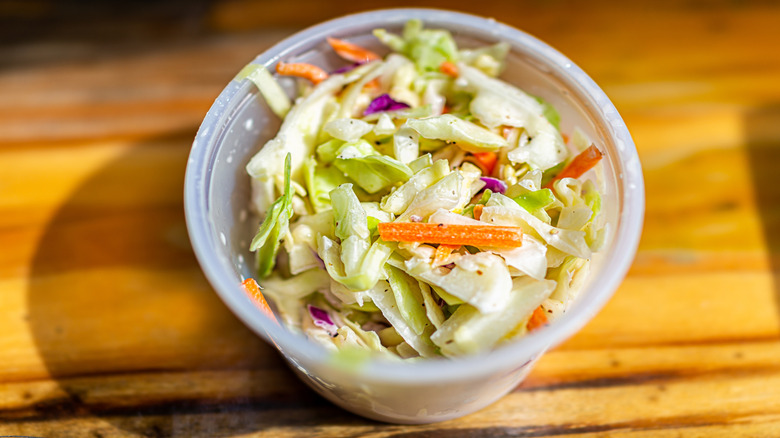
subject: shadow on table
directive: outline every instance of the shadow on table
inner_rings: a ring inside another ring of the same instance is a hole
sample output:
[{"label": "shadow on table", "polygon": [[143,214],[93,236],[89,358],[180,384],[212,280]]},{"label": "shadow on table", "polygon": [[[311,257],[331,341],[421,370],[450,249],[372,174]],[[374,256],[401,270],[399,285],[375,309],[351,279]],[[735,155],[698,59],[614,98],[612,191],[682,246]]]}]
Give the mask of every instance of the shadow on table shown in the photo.
[{"label": "shadow on table", "polygon": [[64,396],[52,396],[19,414],[14,421],[54,420],[79,417],[94,430],[79,429],[78,436],[100,436],[118,428],[142,436],[210,436],[246,433],[272,427],[331,423],[346,424],[364,421],[329,404],[298,381],[276,352],[235,318],[208,285],[197,264],[187,238],[182,203],[184,169],[193,133],[188,132],[132,145],[80,184],[60,207],[41,236],[31,266],[28,294],[29,322],[40,355]]},{"label": "shadow on table", "polygon": [[760,217],[767,248],[775,295],[775,305],[780,316],[780,184],[778,180],[780,176],[780,102],[752,110],[745,117],[744,124],[756,202]]}]

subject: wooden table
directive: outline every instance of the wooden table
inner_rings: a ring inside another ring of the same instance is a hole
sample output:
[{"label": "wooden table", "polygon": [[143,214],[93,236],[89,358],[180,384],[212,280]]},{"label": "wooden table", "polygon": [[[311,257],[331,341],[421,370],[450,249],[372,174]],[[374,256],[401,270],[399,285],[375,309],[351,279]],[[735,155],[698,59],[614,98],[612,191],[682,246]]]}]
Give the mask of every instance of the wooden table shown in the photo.
[{"label": "wooden table", "polygon": [[610,2],[606,1],[434,2],[428,4],[489,15],[531,32],[566,53],[600,84],[622,113],[635,139],[644,168],[647,188],[647,215],[639,252],[629,274],[608,306],[581,332],[543,358],[525,383],[498,403],[462,419],[426,426],[398,426],[367,421],[334,407],[300,384],[275,353],[227,310],[204,279],[187,240],[182,203],[183,175],[189,147],[200,120],[224,84],[257,53],[297,29],[333,16],[385,5],[361,0],[334,3],[309,0],[208,2],[179,0],[132,6],[127,2],[0,1],[0,324],[0,434],[63,437],[153,436],[341,436],[446,437],[487,436],[780,437],[780,6],[771,2]]}]

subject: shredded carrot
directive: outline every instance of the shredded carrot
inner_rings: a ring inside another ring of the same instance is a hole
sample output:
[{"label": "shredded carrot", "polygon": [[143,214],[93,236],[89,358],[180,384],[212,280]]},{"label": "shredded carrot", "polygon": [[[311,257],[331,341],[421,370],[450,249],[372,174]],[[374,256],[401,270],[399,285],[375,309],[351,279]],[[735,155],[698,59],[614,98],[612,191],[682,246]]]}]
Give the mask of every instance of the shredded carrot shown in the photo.
[{"label": "shredded carrot", "polygon": [[474,205],[473,214],[474,219],[479,220],[481,216],[484,206],[485,205],[479,204]]},{"label": "shredded carrot", "polygon": [[378,77],[374,79],[373,79],[365,84],[364,89],[371,90],[376,90],[380,88],[380,82]]},{"label": "shredded carrot", "polygon": [[459,70],[457,66],[453,63],[449,61],[445,61],[440,64],[439,69],[441,72],[449,76],[456,78],[459,76]]},{"label": "shredded carrot", "polygon": [[527,324],[527,331],[531,332],[547,324],[548,320],[547,315],[541,305],[535,309],[530,318]]},{"label": "shredded carrot", "polygon": [[440,224],[405,222],[391,222],[389,223],[379,223],[378,228],[381,238],[386,241],[414,242],[433,243],[453,245],[488,246],[495,247],[518,247],[522,245],[522,229],[518,227],[480,225]]},{"label": "shredded carrot", "polygon": [[483,171],[485,175],[491,175],[496,164],[498,158],[496,153],[492,152],[477,152],[472,154],[478,162]]},{"label": "shredded carrot", "polygon": [[358,45],[339,39],[328,37],[327,41],[338,55],[346,60],[357,63],[362,63],[381,59],[381,57],[375,53]]},{"label": "shredded carrot", "polygon": [[575,157],[560,173],[551,179],[548,183],[544,185],[544,188],[551,188],[554,182],[560,179],[568,177],[574,178],[578,178],[593,167],[600,161],[604,154],[593,145],[592,145],[586,149]]},{"label": "shredded carrot", "polygon": [[460,245],[456,245],[440,244],[436,249],[434,255],[433,262],[432,262],[434,266],[439,266],[444,265],[446,260],[452,253],[454,251],[461,247]]},{"label": "shredded carrot", "polygon": [[445,105],[444,106],[442,110],[442,114],[447,114],[451,112],[451,110],[449,106]]},{"label": "shredded carrot", "polygon": [[565,134],[561,133],[562,137],[564,143],[568,144],[569,140],[569,137]]},{"label": "shredded carrot", "polygon": [[267,316],[274,321],[277,321],[269,305],[261,291],[259,286],[253,278],[248,278],[242,282],[243,288],[253,301],[258,308]]},{"label": "shredded carrot", "polygon": [[287,75],[305,78],[316,84],[317,84],[328,78],[328,73],[314,65],[306,63],[289,63],[279,62],[276,66],[276,72],[281,75]]}]

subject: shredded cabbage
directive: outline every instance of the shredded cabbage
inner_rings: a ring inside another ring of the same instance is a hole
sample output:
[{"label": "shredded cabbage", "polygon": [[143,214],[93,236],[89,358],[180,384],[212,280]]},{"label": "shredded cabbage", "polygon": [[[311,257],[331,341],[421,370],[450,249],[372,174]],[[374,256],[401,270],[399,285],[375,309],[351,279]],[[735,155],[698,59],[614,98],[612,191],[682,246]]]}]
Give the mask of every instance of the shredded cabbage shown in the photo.
[{"label": "shredded cabbage", "polygon": [[341,119],[335,119],[328,122],[324,125],[323,129],[334,138],[344,141],[349,142],[357,141],[374,129],[374,126],[362,120],[349,118],[343,118]]},{"label": "shredded cabbage", "polygon": [[348,182],[348,180],[340,170],[333,166],[329,166],[324,163],[320,164],[313,156],[304,161],[304,177],[310,203],[315,212],[320,212],[331,208],[330,191],[339,186]]},{"label": "shredded cabbage", "polygon": [[[531,315],[540,308],[551,322],[565,312],[587,278],[591,254],[604,246],[608,234],[597,168],[596,180],[570,177],[554,179],[574,157],[570,156],[593,143],[576,129],[567,148],[560,130],[560,115],[551,104],[499,79],[511,46],[505,44],[459,49],[448,31],[424,28],[419,20],[409,20],[400,36],[376,29],[374,35],[393,51],[383,59],[340,70],[316,86],[302,88],[293,105],[272,75],[263,69],[245,70],[242,75],[255,82],[271,109],[285,119],[278,133],[249,161],[253,210],[263,218],[250,248],[257,253],[257,278],[282,322],[332,353],[335,360],[351,368],[372,355],[389,360],[420,360],[482,353],[532,332]],[[457,65],[457,79],[441,72],[444,61]],[[462,244],[446,245],[456,232],[466,226]],[[387,229],[410,230],[428,230],[393,237]],[[510,242],[497,237],[503,230],[516,238]]]},{"label": "shredded cabbage", "polygon": [[368,293],[383,315],[397,332],[416,352],[425,357],[436,356],[436,350],[430,338],[430,333],[419,334],[409,325],[400,312],[394,293],[392,293],[391,287],[387,281],[381,281],[373,288]]},{"label": "shredded cabbage", "polygon": [[252,178],[253,201],[251,205],[255,211],[261,214],[266,212],[275,197],[275,188],[279,176],[284,175],[284,158],[288,153],[292,157],[291,166],[291,176],[294,181],[301,181],[303,161],[312,154],[316,142],[323,122],[326,105],[334,99],[334,94],[353,78],[346,75],[334,75],[321,83],[307,96],[295,104],[286,116],[276,136],[265,144],[246,166],[246,170]]},{"label": "shredded cabbage", "polygon": [[463,149],[469,152],[493,152],[507,145],[506,141],[503,137],[473,123],[449,114],[421,119],[409,119],[405,125],[416,131],[423,137],[429,139],[436,139],[456,143]]},{"label": "shredded cabbage", "polygon": [[494,348],[499,341],[530,315],[552,292],[556,285],[554,281],[546,280],[540,281],[525,277],[519,277],[511,282],[511,293],[508,300],[502,308],[495,313],[482,313],[475,307],[468,305],[461,305],[432,336],[431,340],[440,348],[442,353],[447,356],[453,356],[477,353]]},{"label": "shredded cabbage", "polygon": [[396,131],[393,137],[394,154],[396,158],[404,164],[408,164],[418,158],[419,154],[419,137],[418,133],[409,127],[404,126]]},{"label": "shredded cabbage", "polygon": [[508,153],[507,158],[514,163],[526,163],[535,169],[546,170],[560,163],[566,158],[568,153],[560,133],[554,124],[545,116],[550,110],[532,96],[504,82],[486,75],[477,69],[461,64],[461,75],[470,86],[476,90],[476,95],[470,105],[471,112],[486,126],[491,128],[506,125],[525,129],[532,140],[524,145],[520,145]]},{"label": "shredded cabbage", "polygon": [[[403,184],[399,188],[383,198],[380,207],[385,211],[395,214],[400,214],[404,212],[414,200],[418,193],[436,183],[449,174],[450,172],[449,166],[446,160],[439,160],[428,167],[422,169]],[[425,156],[430,157],[430,155]]]},{"label": "shredded cabbage", "polygon": [[508,269],[502,258],[487,252],[480,252],[475,254],[466,254],[456,259],[454,267],[450,270],[442,268],[433,268],[424,260],[417,258],[410,259],[405,262],[407,273],[420,280],[439,287],[448,293],[472,305],[484,314],[496,312],[505,306],[509,297],[511,286],[511,277]]},{"label": "shredded cabbage", "polygon": [[420,291],[418,283],[399,269],[389,265],[385,265],[385,273],[389,284],[395,297],[396,302],[401,315],[413,331],[418,335],[422,335],[430,324],[424,309],[422,295]]},{"label": "shredded cabbage", "polygon": [[250,251],[257,251],[257,273],[260,278],[268,276],[271,272],[275,264],[276,255],[280,245],[280,239],[289,232],[289,221],[293,214],[292,205],[291,170],[291,155],[288,153],[285,159],[284,184],[283,194],[272,204],[266,217],[250,244]]},{"label": "shredded cabbage", "polygon": [[283,89],[276,80],[263,66],[255,64],[249,64],[237,75],[236,80],[248,79],[256,86],[271,110],[279,117],[284,118],[291,108],[291,103],[289,98]]},{"label": "shredded cabbage", "polygon": [[505,66],[505,60],[509,52],[510,48],[509,44],[505,42],[500,42],[493,45],[472,49],[465,49],[459,51],[461,61],[480,70],[484,73],[492,77],[497,77],[503,70]]},{"label": "shredded cabbage", "polygon": [[381,41],[395,51],[403,54],[413,61],[420,73],[428,71],[438,71],[440,64],[445,61],[456,61],[459,57],[457,46],[449,32],[445,30],[439,30],[423,29],[423,23],[417,19],[411,19],[406,24],[402,36],[393,35],[382,29],[376,29],[373,34]]},{"label": "shredded cabbage", "polygon": [[404,211],[396,220],[402,222],[409,222],[414,216],[423,220],[440,208],[451,210],[457,207],[461,198],[461,192],[464,179],[459,170],[448,174],[424,190],[417,192],[412,200]]}]

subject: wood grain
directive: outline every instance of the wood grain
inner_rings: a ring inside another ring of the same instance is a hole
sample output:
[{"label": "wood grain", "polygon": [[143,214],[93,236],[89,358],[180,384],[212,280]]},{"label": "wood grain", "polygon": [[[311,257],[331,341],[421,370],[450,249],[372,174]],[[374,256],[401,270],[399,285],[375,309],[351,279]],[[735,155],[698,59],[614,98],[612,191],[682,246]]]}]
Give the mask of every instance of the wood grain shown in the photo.
[{"label": "wood grain", "polygon": [[[631,2],[625,5],[607,1],[427,2],[427,6],[457,9],[495,17],[540,37],[571,57],[603,87],[623,116],[637,144],[646,177],[647,211],[641,244],[630,273],[606,308],[578,334],[543,357],[526,382],[494,405],[461,419],[425,426],[386,425],[362,419],[328,404],[301,384],[270,347],[242,325],[221,303],[200,272],[187,239],[182,202],[184,166],[197,125],[220,89],[248,61],[277,40],[309,24],[380,5],[362,0],[347,2],[233,0],[218,2],[169,0],[140,8],[125,2],[35,2],[0,2],[0,231],[0,434],[57,437],[112,436],[425,437],[516,436],[539,437],[772,437],[780,435],[780,190],[776,180],[780,170],[780,6],[770,2]],[[395,2],[386,6],[412,6],[412,2]]]}]

